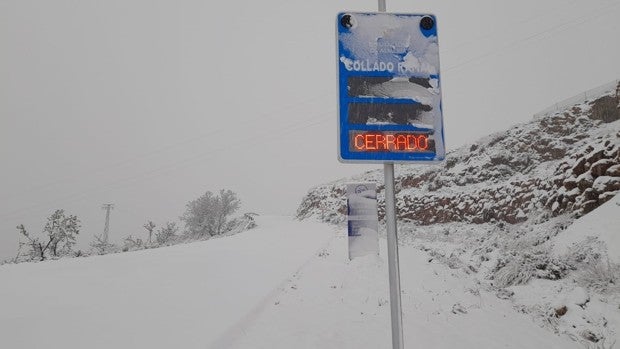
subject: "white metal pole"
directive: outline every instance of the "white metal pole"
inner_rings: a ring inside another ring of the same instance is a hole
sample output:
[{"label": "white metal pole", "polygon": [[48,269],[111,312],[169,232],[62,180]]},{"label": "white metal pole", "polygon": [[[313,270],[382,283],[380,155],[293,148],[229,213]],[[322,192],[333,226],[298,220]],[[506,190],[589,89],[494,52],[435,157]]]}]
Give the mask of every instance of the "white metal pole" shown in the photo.
[{"label": "white metal pole", "polygon": [[402,317],[401,294],[399,266],[398,245],[395,199],[394,172],[394,163],[384,163],[384,170],[385,194],[385,216],[387,232],[388,261],[390,294],[391,317],[392,337],[392,345],[393,349],[403,349],[404,345],[402,323]]},{"label": "white metal pole", "polygon": [[[392,337],[392,345],[393,349],[404,349],[404,344],[402,322],[402,315],[401,294],[399,264],[397,228],[396,219],[395,195],[394,174],[394,163],[384,163],[384,170],[385,196],[385,216],[387,232],[388,262],[390,293],[391,321]],[[378,0],[378,8],[379,12],[386,12],[386,0]]]}]

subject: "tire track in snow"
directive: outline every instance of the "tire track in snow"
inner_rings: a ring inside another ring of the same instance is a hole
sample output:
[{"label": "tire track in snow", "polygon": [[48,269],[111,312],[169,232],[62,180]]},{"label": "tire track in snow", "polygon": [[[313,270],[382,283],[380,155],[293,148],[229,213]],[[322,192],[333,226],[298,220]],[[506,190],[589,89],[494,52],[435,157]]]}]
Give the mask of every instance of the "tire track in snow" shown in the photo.
[{"label": "tire track in snow", "polygon": [[211,344],[208,348],[213,349],[223,349],[232,348],[238,338],[244,336],[248,327],[253,324],[268,306],[274,304],[275,299],[285,291],[288,285],[292,282],[295,277],[299,276],[306,267],[320,258],[318,254],[322,251],[329,248],[337,237],[335,232],[327,242],[318,249],[313,252],[311,256],[298,267],[291,276],[286,278],[272,290],[235,324],[231,326]]}]

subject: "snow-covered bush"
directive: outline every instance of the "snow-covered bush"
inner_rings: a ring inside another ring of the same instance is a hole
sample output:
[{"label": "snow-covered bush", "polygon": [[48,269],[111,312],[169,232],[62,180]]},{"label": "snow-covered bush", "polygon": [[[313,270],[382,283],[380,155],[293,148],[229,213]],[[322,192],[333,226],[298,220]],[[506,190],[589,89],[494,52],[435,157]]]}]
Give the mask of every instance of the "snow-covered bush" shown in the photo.
[{"label": "snow-covered bush", "polygon": [[105,240],[102,236],[98,235],[94,235],[94,239],[90,244],[92,252],[96,254],[103,255],[111,253],[115,253],[119,251],[118,246]]},{"label": "snow-covered bush", "polygon": [[231,235],[255,228],[257,225],[255,219],[256,213],[245,213],[242,217],[238,217],[233,219],[229,222],[229,227],[227,235]]},{"label": "snow-covered bush", "polygon": [[559,259],[554,257],[548,249],[539,247],[530,247],[532,248],[521,250],[514,250],[506,251],[503,257],[499,258],[493,272],[492,277],[496,286],[501,288],[513,285],[518,285],[527,283],[532,278],[538,278],[555,280],[563,278],[571,268],[566,263]]},{"label": "snow-covered bush", "polygon": [[176,234],[179,229],[175,222],[166,222],[165,226],[161,227],[156,234],[156,240],[157,244],[162,245],[166,245],[171,244],[175,242],[177,236]]},{"label": "snow-covered bush", "polygon": [[601,259],[594,263],[584,263],[582,268],[579,271],[576,279],[578,283],[586,287],[594,290],[600,293],[616,292],[620,292],[620,265],[610,262],[609,259]]},{"label": "snow-covered bush", "polygon": [[122,250],[124,252],[133,251],[143,249],[145,248],[145,245],[142,239],[138,238],[134,238],[131,234],[128,237],[124,239]]},{"label": "snow-covered bush", "polygon": [[577,243],[571,245],[569,251],[562,258],[576,269],[583,265],[592,265],[598,263],[602,256],[601,252],[604,248],[603,243],[595,237],[587,237],[584,241]]}]

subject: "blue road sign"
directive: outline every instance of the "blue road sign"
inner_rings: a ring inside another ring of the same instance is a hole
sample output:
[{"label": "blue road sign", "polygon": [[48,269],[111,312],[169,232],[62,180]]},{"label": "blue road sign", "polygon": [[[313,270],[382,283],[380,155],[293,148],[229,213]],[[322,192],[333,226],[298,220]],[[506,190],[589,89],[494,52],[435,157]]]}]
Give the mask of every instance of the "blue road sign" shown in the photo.
[{"label": "blue road sign", "polygon": [[439,54],[436,21],[434,15],[416,14],[361,13],[348,12],[338,14],[337,19],[339,82],[339,158],[341,162],[369,162],[388,163],[441,161],[445,158],[439,66]]}]

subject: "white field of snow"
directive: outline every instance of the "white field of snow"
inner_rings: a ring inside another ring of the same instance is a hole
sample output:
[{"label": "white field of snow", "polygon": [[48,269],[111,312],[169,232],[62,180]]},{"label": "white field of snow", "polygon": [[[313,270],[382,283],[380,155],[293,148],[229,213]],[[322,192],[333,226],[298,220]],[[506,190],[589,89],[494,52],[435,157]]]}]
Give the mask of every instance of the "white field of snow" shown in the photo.
[{"label": "white field of snow", "polygon": [[[297,272],[266,309],[250,323],[242,323],[219,348],[391,348],[390,313],[385,239],[380,240],[381,249],[380,256],[367,256],[348,261],[345,256],[347,241],[343,231],[330,244],[328,248],[320,252],[315,261]],[[400,253],[404,338],[406,348],[582,348],[566,336],[558,336],[534,324],[529,316],[515,311],[510,302],[502,300],[462,272],[433,261],[429,262],[429,256],[424,252],[410,246],[400,246]]]},{"label": "white field of snow", "polygon": [[[390,348],[389,312],[385,240],[381,239],[381,255],[347,260],[345,231],[334,232],[334,226],[279,217],[258,217],[259,228],[234,236],[197,243],[129,253],[37,263],[0,266],[0,348],[354,348]],[[461,272],[429,260],[425,253],[410,246],[401,246],[401,266],[406,347],[415,348],[580,348],[578,344],[535,325],[528,316],[514,311],[509,302],[501,300]]]},{"label": "white field of snow", "polygon": [[276,288],[327,243],[333,236],[332,229],[323,224],[294,222],[287,218],[264,218],[259,220],[260,227],[238,235],[208,241],[129,253],[37,263],[26,263],[0,266],[0,348],[204,348],[273,293]]},{"label": "white field of snow", "polygon": [[574,244],[582,242],[590,237],[597,239],[605,245],[607,249],[607,254],[610,260],[615,263],[620,263],[620,195],[616,195],[615,197],[586,215],[578,219],[573,223],[554,240],[554,252],[560,255],[567,253]]}]

